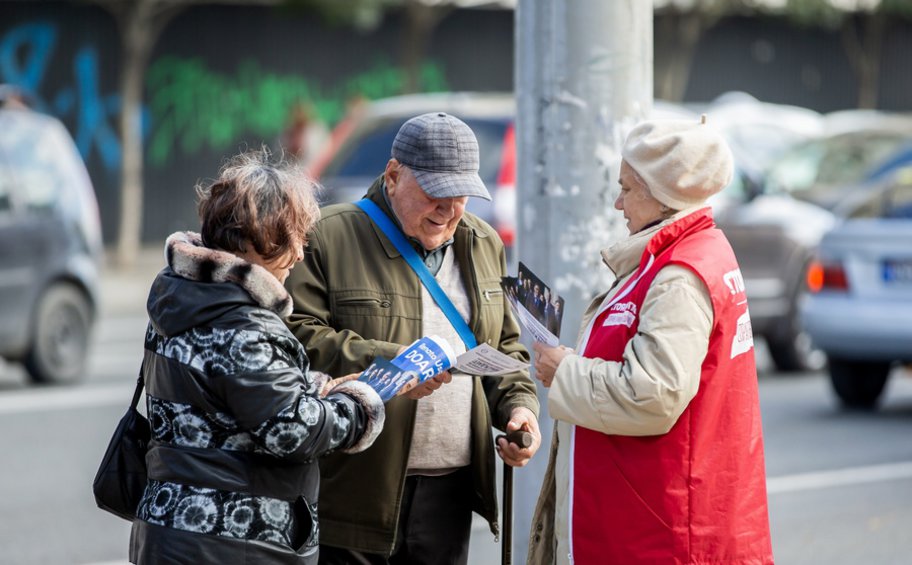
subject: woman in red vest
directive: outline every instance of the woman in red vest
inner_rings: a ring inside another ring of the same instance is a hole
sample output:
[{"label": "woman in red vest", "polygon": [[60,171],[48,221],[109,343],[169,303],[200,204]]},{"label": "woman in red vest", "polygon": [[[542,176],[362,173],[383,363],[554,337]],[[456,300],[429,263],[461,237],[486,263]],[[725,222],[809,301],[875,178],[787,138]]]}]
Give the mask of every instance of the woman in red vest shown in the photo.
[{"label": "woman in red vest", "polygon": [[630,132],[623,148],[616,209],[623,212],[631,236],[601,253],[605,262],[618,278],[612,287],[589,306],[577,350],[535,344],[536,375],[548,389],[549,412],[556,422],[550,461],[532,525],[529,564],[773,564],[768,518],[762,435],[755,360],[748,306],[739,266],[725,236],[716,228],[706,199],[723,189],[733,177],[732,153],[723,138],[705,122],[705,116],[699,121],[670,120],[642,122]]}]

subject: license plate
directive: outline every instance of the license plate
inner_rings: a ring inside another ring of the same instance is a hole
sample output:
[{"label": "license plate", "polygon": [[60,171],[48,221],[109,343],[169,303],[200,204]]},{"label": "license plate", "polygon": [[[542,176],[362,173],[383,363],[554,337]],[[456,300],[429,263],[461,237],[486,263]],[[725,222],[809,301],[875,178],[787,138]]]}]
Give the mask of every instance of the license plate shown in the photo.
[{"label": "license plate", "polygon": [[885,260],[883,264],[883,278],[886,283],[901,285],[912,285],[912,260]]}]

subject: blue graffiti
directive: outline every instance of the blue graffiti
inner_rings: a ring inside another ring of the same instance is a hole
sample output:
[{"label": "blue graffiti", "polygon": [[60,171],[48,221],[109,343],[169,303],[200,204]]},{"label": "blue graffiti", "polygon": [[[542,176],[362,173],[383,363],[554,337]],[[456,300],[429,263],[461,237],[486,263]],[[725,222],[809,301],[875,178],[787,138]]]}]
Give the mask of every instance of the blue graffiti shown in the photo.
[{"label": "blue graffiti", "polygon": [[[41,82],[57,37],[56,31],[51,24],[44,22],[36,22],[23,25],[10,31],[0,42],[0,80],[17,86],[37,99],[38,88]],[[17,55],[21,49],[27,56],[21,68],[17,64]]]},{"label": "blue graffiti", "polygon": [[98,53],[93,47],[83,47],[77,50],[73,58],[73,86],[65,86],[47,98],[41,97],[41,86],[46,76],[58,35],[57,27],[50,23],[41,21],[27,23],[14,28],[0,39],[0,82],[16,85],[30,96],[38,110],[56,115],[61,118],[70,118],[75,124],[73,136],[84,159],[88,159],[95,148],[106,170],[113,170],[119,167],[121,158],[121,144],[111,124],[120,111],[121,99],[118,93],[104,95],[99,92]]},{"label": "blue graffiti", "polygon": [[120,162],[121,149],[119,141],[108,121],[108,116],[117,116],[120,110],[121,100],[119,94],[100,97],[98,90],[97,55],[94,49],[84,48],[78,52],[74,61],[74,69],[77,82],[77,97],[80,101],[75,139],[77,146],[84,157],[90,153],[93,142],[97,143],[100,155],[106,167],[110,169],[116,167]]}]

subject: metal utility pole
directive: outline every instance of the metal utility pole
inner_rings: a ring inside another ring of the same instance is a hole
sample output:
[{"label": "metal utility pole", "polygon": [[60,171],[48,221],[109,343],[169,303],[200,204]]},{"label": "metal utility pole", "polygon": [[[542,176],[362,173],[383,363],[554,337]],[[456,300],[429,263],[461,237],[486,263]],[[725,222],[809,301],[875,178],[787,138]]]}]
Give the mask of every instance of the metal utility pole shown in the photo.
[{"label": "metal utility pole", "polygon": [[[560,341],[574,348],[584,307],[597,291],[606,289],[612,277],[602,262],[599,251],[627,234],[621,214],[612,207],[618,191],[617,181],[621,144],[632,126],[651,112],[653,92],[653,4],[651,0],[518,0],[516,12],[516,71],[518,175],[517,222],[519,259],[565,300]],[[514,549],[517,564],[525,561],[532,512],[547,463],[552,425],[547,413],[547,390],[539,387],[542,415],[543,446],[529,465],[516,474],[516,498]]]}]

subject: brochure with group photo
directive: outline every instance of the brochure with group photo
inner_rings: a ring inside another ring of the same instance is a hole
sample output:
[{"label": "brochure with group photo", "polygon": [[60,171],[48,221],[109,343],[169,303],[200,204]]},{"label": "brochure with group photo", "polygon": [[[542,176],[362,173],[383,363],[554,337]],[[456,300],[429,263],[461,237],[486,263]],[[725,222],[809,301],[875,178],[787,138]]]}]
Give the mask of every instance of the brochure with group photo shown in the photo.
[{"label": "brochure with group photo", "polygon": [[458,356],[448,342],[439,336],[433,335],[420,338],[411,344],[401,353],[391,360],[376,358],[357,378],[373,387],[385,403],[395,396],[406,393],[419,384],[449,369],[455,377],[461,374],[470,375],[500,376],[520,370],[528,368],[528,364],[509,356],[486,344],[482,344]]},{"label": "brochure with group photo", "polygon": [[564,308],[564,300],[520,261],[517,277],[503,277],[502,286],[514,313],[524,331],[528,332],[537,341],[542,342],[555,348],[559,343],[560,330]]}]

